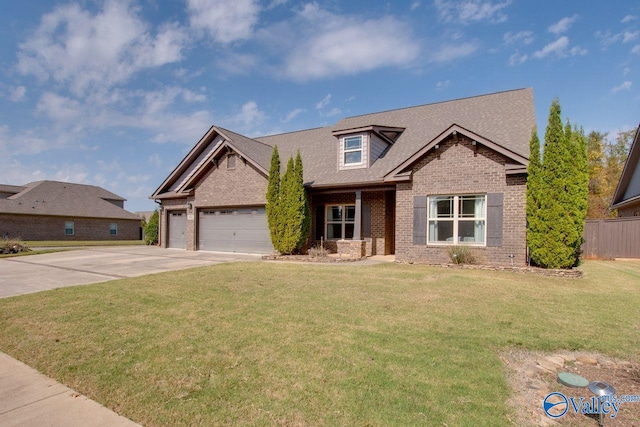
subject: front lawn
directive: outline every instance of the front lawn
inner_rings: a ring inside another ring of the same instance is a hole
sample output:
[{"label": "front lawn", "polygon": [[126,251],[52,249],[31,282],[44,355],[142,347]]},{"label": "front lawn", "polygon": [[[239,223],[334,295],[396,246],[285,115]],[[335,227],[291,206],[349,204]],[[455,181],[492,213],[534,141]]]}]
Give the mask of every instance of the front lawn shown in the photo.
[{"label": "front lawn", "polygon": [[75,247],[98,246],[122,246],[143,245],[146,243],[142,240],[100,240],[96,241],[52,240],[50,241],[30,241],[24,242],[30,247],[38,247],[42,248],[47,247]]},{"label": "front lawn", "polygon": [[584,265],[584,279],[565,279],[512,273],[387,264],[366,267],[261,263],[228,264],[56,290],[0,300],[0,349],[131,419],[147,426],[191,425],[512,425],[514,411],[505,403],[511,394],[498,352],[510,348],[550,351],[561,349],[597,351],[636,362],[640,355],[640,262],[589,262]]}]

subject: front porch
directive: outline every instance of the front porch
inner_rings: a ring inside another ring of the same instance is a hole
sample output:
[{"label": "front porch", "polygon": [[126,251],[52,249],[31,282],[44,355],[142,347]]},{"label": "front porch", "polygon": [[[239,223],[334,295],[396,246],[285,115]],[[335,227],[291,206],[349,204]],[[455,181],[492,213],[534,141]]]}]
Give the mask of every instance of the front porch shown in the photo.
[{"label": "front porch", "polygon": [[309,196],[312,215],[311,242],[311,247],[318,247],[322,244],[328,252],[344,255],[348,253],[353,257],[357,257],[358,253],[368,257],[379,255],[391,255],[395,253],[395,187],[386,187],[385,188],[312,191]]}]

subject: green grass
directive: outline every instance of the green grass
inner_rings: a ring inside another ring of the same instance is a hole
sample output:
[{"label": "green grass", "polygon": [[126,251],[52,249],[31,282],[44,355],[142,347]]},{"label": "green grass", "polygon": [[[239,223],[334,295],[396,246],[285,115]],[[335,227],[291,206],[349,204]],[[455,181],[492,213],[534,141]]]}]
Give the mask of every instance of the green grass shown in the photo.
[{"label": "green grass", "polygon": [[511,273],[388,264],[372,266],[325,266],[264,263],[228,264],[57,290],[0,300],[0,349],[112,409],[146,426],[183,425],[447,425],[451,426],[510,425],[515,413],[506,403],[510,393],[498,352],[511,348],[551,351],[562,349],[595,351],[636,361],[640,353],[640,262],[586,262],[583,267],[584,279],[564,279]]},{"label": "green grass", "polygon": [[59,240],[61,241],[26,241],[25,243],[30,247],[72,247],[95,246],[120,246],[143,245],[145,244],[143,240],[112,240],[90,241]]},{"label": "green grass", "polygon": [[72,248],[65,249],[57,248],[55,249],[32,250],[11,254],[0,254],[0,258],[8,258],[35,255],[50,253],[61,252],[65,251],[72,250]]}]

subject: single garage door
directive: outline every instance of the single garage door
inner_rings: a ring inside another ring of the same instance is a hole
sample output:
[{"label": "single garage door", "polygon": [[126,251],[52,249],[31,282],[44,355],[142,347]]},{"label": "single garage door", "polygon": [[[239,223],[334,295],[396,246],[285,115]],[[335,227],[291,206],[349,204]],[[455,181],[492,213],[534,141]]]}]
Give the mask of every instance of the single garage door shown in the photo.
[{"label": "single garage door", "polygon": [[198,246],[199,250],[246,253],[271,253],[273,249],[270,239],[265,208],[250,208],[246,209],[204,210],[199,212],[199,219]]},{"label": "single garage door", "polygon": [[186,249],[186,239],[187,217],[186,212],[169,212],[168,248],[173,248]]}]

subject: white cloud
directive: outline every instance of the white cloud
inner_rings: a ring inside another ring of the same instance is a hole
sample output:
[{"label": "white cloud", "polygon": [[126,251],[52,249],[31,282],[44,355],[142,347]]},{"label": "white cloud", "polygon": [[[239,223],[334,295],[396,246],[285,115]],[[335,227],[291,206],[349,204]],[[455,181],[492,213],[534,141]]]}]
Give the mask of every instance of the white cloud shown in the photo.
[{"label": "white cloud", "polygon": [[631,68],[629,67],[625,67],[623,70],[623,76],[625,76],[629,74],[631,70]]},{"label": "white cloud", "polygon": [[474,42],[465,42],[457,45],[449,44],[444,45],[429,58],[430,62],[443,63],[448,62],[468,56],[478,50],[479,46],[477,42],[473,41]]},{"label": "white cloud", "polygon": [[[5,125],[0,125],[0,159],[7,161],[12,155],[28,155],[40,153],[56,145],[55,141],[48,140],[32,131],[27,131],[20,133],[12,132],[9,127]],[[3,178],[8,169],[4,169],[0,166],[0,170],[3,170]]]},{"label": "white cloud", "polygon": [[435,0],[434,3],[441,19],[447,22],[458,22],[462,24],[467,24],[473,22],[487,21],[493,23],[499,23],[507,21],[508,16],[502,11],[513,2],[510,0],[494,3],[490,1],[474,0],[455,1],[451,0]]},{"label": "white cloud", "polygon": [[572,15],[574,16],[562,18],[561,20],[554,24],[548,27],[548,31],[554,34],[558,35],[563,33],[569,30],[572,25],[577,21],[579,15]]},{"label": "white cloud", "polygon": [[283,123],[287,123],[291,121],[297,117],[299,115],[307,111],[306,109],[300,108],[296,108],[288,113],[285,118],[281,120]]},{"label": "white cloud", "polygon": [[250,39],[253,35],[254,27],[258,20],[258,15],[260,11],[260,7],[256,0],[236,0],[232,1],[224,0],[187,0],[187,7],[191,25],[195,29],[205,30],[216,43],[228,44],[236,41]]},{"label": "white cloud", "polygon": [[640,56],[640,44],[637,45],[636,45],[631,49],[631,53],[635,54],[639,54]]},{"label": "white cloud", "polygon": [[504,41],[507,45],[511,45],[521,43],[525,45],[528,45],[533,42],[535,38],[532,31],[521,31],[514,34],[508,31],[503,37]]},{"label": "white cloud", "polygon": [[521,54],[517,51],[511,55],[509,59],[509,65],[511,66],[515,66],[520,65],[527,61],[529,57],[527,54]]},{"label": "white cloud", "polygon": [[620,33],[616,34],[612,34],[611,31],[602,32],[598,30],[595,34],[596,37],[600,39],[600,43],[604,49],[613,44],[621,40],[623,35]]},{"label": "white cloud", "polygon": [[640,34],[640,30],[635,30],[637,31],[625,31],[623,34],[623,43],[626,43],[630,41],[636,40]]},{"label": "white cloud", "polygon": [[39,27],[20,47],[18,55],[18,70],[24,74],[33,74],[43,81],[51,78],[58,82],[69,84],[73,93],[81,93],[91,86],[100,86],[107,87],[126,81],[136,72],[181,60],[183,51],[188,40],[187,34],[175,24],[166,24],[160,27],[154,37],[150,32],[147,24],[138,17],[137,12],[127,0],[107,0],[100,11],[95,15],[75,4],[60,6],[42,17]]},{"label": "white cloud", "polygon": [[221,56],[221,60],[215,65],[227,75],[248,75],[250,71],[256,68],[258,64],[258,57],[254,55],[236,52],[228,52]]},{"label": "white cloud", "polygon": [[410,9],[411,11],[415,10],[419,8],[421,4],[419,1],[415,1],[411,4]]},{"label": "white cloud", "polygon": [[266,117],[266,113],[260,110],[256,102],[254,101],[247,101],[241,108],[241,112],[232,117],[232,121],[243,125],[246,127],[254,127],[260,124],[264,121]]},{"label": "white cloud", "polygon": [[66,97],[50,92],[44,92],[40,98],[37,105],[37,111],[44,114],[55,121],[67,122],[77,120],[83,113],[84,109],[80,102],[74,99]]},{"label": "white cloud", "polygon": [[439,81],[436,85],[436,89],[439,90],[445,89],[451,85],[451,80],[448,80],[444,81]]},{"label": "white cloud", "polygon": [[181,92],[182,97],[185,101],[189,103],[198,102],[204,102],[207,98],[205,94],[199,93],[194,92],[188,89],[182,89]]},{"label": "white cloud", "polygon": [[623,90],[630,90],[632,85],[632,82],[630,81],[626,81],[621,84],[612,88],[611,92],[614,93],[616,93]]},{"label": "white cloud", "polygon": [[152,153],[148,158],[148,163],[157,168],[160,168],[162,165],[162,160],[159,154],[157,153]]},{"label": "white cloud", "polygon": [[332,97],[333,96],[329,93],[321,100],[317,103],[316,102],[315,108],[318,109],[322,109],[329,104]]},{"label": "white cloud", "polygon": [[342,112],[339,108],[335,107],[330,110],[326,112],[322,112],[321,115],[321,116],[326,117],[331,117],[336,116],[341,114]]},{"label": "white cloud", "polygon": [[289,49],[289,53],[285,59],[284,74],[296,81],[304,81],[342,75],[352,75],[384,67],[405,67],[418,57],[420,48],[412,36],[409,25],[390,16],[372,20],[364,20],[359,16],[339,16],[323,10],[317,4],[313,3],[305,6],[299,13],[293,24],[275,25],[264,34],[272,45],[279,45],[278,50]]},{"label": "white cloud", "polygon": [[11,89],[10,92],[9,99],[14,102],[20,102],[24,100],[25,98],[26,92],[26,88],[23,86],[18,86],[16,87]]},{"label": "white cloud", "polygon": [[541,49],[533,53],[533,58],[541,59],[553,54],[560,58],[570,56],[582,56],[587,54],[588,50],[579,46],[575,46],[569,49],[569,40],[567,36],[563,36],[555,41],[548,44]]},{"label": "white cloud", "polygon": [[638,19],[638,17],[634,15],[626,15],[621,21],[621,23],[627,23]]}]

